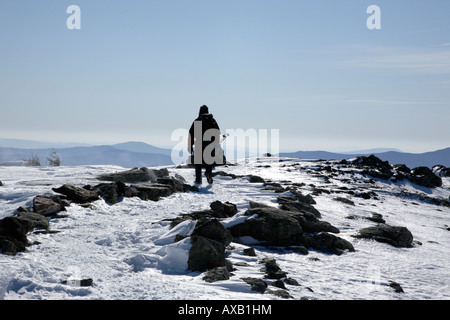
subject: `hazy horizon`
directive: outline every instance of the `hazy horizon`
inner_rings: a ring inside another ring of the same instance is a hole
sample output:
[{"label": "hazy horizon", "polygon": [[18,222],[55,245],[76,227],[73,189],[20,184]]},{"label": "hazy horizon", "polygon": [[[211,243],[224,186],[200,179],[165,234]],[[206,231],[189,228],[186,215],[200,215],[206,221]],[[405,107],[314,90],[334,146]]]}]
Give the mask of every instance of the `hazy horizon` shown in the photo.
[{"label": "hazy horizon", "polygon": [[[157,1],[153,0],[116,0],[32,1],[19,0],[0,2],[0,109],[0,138],[69,141],[92,144],[138,141],[161,147],[172,147],[171,134],[179,128],[188,129],[203,104],[208,105],[222,129],[279,129],[280,150],[345,150],[387,147],[415,153],[446,148],[450,139],[450,24],[448,17],[450,2],[446,0],[426,1],[389,0],[367,1],[232,0],[226,1],[194,0]],[[369,10],[375,3],[380,12]]]}]

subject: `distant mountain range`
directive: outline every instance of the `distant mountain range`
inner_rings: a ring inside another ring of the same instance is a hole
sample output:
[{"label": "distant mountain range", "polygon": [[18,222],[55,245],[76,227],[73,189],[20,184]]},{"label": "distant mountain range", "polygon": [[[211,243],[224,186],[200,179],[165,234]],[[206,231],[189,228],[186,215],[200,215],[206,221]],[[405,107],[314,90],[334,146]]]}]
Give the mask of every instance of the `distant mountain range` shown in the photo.
[{"label": "distant mountain range", "polygon": [[[22,161],[30,159],[35,156],[39,159],[42,165],[48,165],[47,159],[54,149],[61,159],[63,165],[71,166],[84,165],[117,165],[128,168],[137,167],[172,165],[171,155],[171,150],[156,147],[140,142],[129,142],[111,145],[94,146],[56,147],[33,148],[33,142],[21,143],[32,148],[25,148],[0,147],[0,165],[20,165]],[[36,145],[49,145],[43,143]],[[0,140],[0,146],[2,141]]]},{"label": "distant mountain range", "polygon": [[[449,168],[450,164],[450,148],[446,148],[440,150],[416,154],[417,153],[407,153],[396,151],[390,151],[378,153],[372,153],[383,161],[387,161],[391,164],[404,164],[410,168],[414,168],[420,166],[425,166],[430,168],[436,165],[443,165]],[[346,153],[335,153],[324,151],[296,151],[298,152],[286,153],[280,153],[280,156],[286,157],[308,159],[338,160],[354,158],[358,156],[366,156],[370,154],[364,151],[363,152],[350,154]]]},{"label": "distant mountain range", "polygon": [[[46,142],[10,139],[0,139],[0,165],[22,165],[22,160],[29,159],[34,156],[40,159],[42,165],[48,165],[47,157],[55,150],[62,161],[62,165],[72,166],[81,165],[118,165],[127,168],[173,165],[171,157],[171,149],[160,148],[141,142],[128,142],[110,145],[92,146],[74,143],[60,143],[56,144]],[[392,164],[404,164],[411,168],[422,166],[432,167],[439,164],[450,168],[450,148],[417,154],[395,151],[375,152],[389,149],[376,149],[356,151],[352,153],[336,153],[324,151],[300,151],[288,153],[279,153],[283,157],[310,159],[340,160],[373,154],[379,158]]]}]

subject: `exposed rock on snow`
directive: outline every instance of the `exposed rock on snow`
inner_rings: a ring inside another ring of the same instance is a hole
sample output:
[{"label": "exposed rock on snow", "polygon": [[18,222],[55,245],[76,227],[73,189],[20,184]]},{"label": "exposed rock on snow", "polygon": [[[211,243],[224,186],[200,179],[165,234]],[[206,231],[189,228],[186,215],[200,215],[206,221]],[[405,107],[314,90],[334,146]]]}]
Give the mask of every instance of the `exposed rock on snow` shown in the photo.
[{"label": "exposed rock on snow", "polygon": [[411,182],[415,183],[421,186],[432,188],[436,187],[440,187],[442,186],[442,182],[441,178],[434,174],[432,170],[427,167],[417,167],[411,171],[411,175],[409,179],[411,180]]},{"label": "exposed rock on snow", "polygon": [[245,277],[247,278],[242,278],[243,281],[247,283],[251,286],[251,290],[258,292],[264,293],[268,286],[267,282],[261,279],[250,277]]},{"label": "exposed rock on snow", "polygon": [[19,212],[17,216],[18,219],[21,220],[31,223],[32,230],[33,229],[38,229],[36,228],[42,229],[48,231],[50,227],[50,225],[49,221],[44,215],[32,212]]},{"label": "exposed rock on snow", "polygon": [[134,168],[130,170],[108,174],[104,174],[97,177],[98,180],[115,182],[119,181],[124,182],[139,182],[156,181],[157,177],[154,171],[145,167],[141,168]]},{"label": "exposed rock on snow", "polygon": [[229,245],[233,239],[233,238],[229,230],[228,230],[216,219],[211,219],[205,218],[198,221],[192,233],[192,236],[200,236],[217,241],[223,244],[225,247]]},{"label": "exposed rock on snow", "polygon": [[260,208],[250,209],[246,211],[245,216],[255,216],[254,218],[248,219],[244,222],[236,225],[230,228],[232,235],[237,238],[245,236],[249,236],[263,243],[266,243],[270,245],[293,245],[301,243],[303,234],[303,230],[299,221],[295,219],[291,213],[277,208],[268,208]]},{"label": "exposed rock on snow", "polygon": [[99,194],[95,191],[93,191],[82,188],[67,184],[64,184],[64,185],[58,188],[53,188],[53,191],[64,195],[70,200],[76,203],[85,203],[94,201],[99,199]]},{"label": "exposed rock on snow", "polygon": [[225,255],[225,246],[221,243],[214,240],[199,236],[193,236],[189,239],[191,239],[192,246],[189,252],[188,269],[192,271],[204,271],[218,267],[226,266]]},{"label": "exposed rock on snow", "polygon": [[217,267],[213,269],[207,271],[204,277],[203,276],[203,280],[210,283],[218,281],[226,280],[230,279],[230,273],[227,268],[228,267],[222,266],[224,267]]},{"label": "exposed rock on snow", "polygon": [[65,210],[64,206],[61,201],[61,199],[57,196],[43,195],[39,195],[34,198],[33,203],[33,211],[44,216],[49,216],[54,215],[60,211]]},{"label": "exposed rock on snow", "polygon": [[412,247],[413,236],[409,230],[405,227],[392,226],[384,224],[380,224],[372,227],[365,228],[359,231],[359,234],[355,235],[356,238],[364,238],[376,240],[376,241],[390,244],[396,247],[404,247],[408,248]]},{"label": "exposed rock on snow", "polygon": [[438,176],[430,169],[427,167],[418,167],[411,170],[403,164],[397,165],[390,165],[388,161],[383,161],[373,155],[367,157],[363,156],[358,157],[350,163],[360,168],[364,168],[363,173],[376,178],[387,180],[391,178],[395,181],[400,181],[405,179],[409,179],[412,182],[424,187],[433,188],[442,186],[442,179]]},{"label": "exposed rock on snow", "polygon": [[18,252],[24,252],[28,243],[27,234],[32,228],[32,223],[28,221],[20,219],[16,217],[11,216],[0,220],[0,249],[1,253],[10,255],[14,255]]}]

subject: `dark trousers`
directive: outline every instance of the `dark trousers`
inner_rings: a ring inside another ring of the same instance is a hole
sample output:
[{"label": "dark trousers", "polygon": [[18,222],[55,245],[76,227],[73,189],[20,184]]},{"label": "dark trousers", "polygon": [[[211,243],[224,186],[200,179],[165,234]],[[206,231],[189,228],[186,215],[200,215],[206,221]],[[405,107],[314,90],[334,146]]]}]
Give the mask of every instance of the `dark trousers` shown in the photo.
[{"label": "dark trousers", "polygon": [[205,176],[207,177],[212,175],[212,170],[213,166],[211,165],[203,164],[196,164],[195,166],[196,182],[201,182],[202,180],[202,169],[204,166],[205,170]]}]

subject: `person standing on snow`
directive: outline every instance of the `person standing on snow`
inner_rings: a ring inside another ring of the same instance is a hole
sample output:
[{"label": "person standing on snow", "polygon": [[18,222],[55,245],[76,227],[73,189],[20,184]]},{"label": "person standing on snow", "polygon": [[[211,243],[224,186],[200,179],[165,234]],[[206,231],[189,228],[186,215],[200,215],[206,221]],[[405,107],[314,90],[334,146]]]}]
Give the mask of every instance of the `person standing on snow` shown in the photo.
[{"label": "person standing on snow", "polygon": [[195,177],[196,175],[195,184],[202,184],[202,168],[205,168],[205,175],[208,183],[213,184],[212,173],[212,169],[215,164],[223,164],[223,155],[220,155],[220,151],[216,153],[216,148],[220,143],[220,130],[218,125],[212,114],[210,114],[207,106],[203,104],[200,108],[198,117],[193,122],[189,130],[188,145],[188,151],[191,155],[191,164],[195,164]]}]

